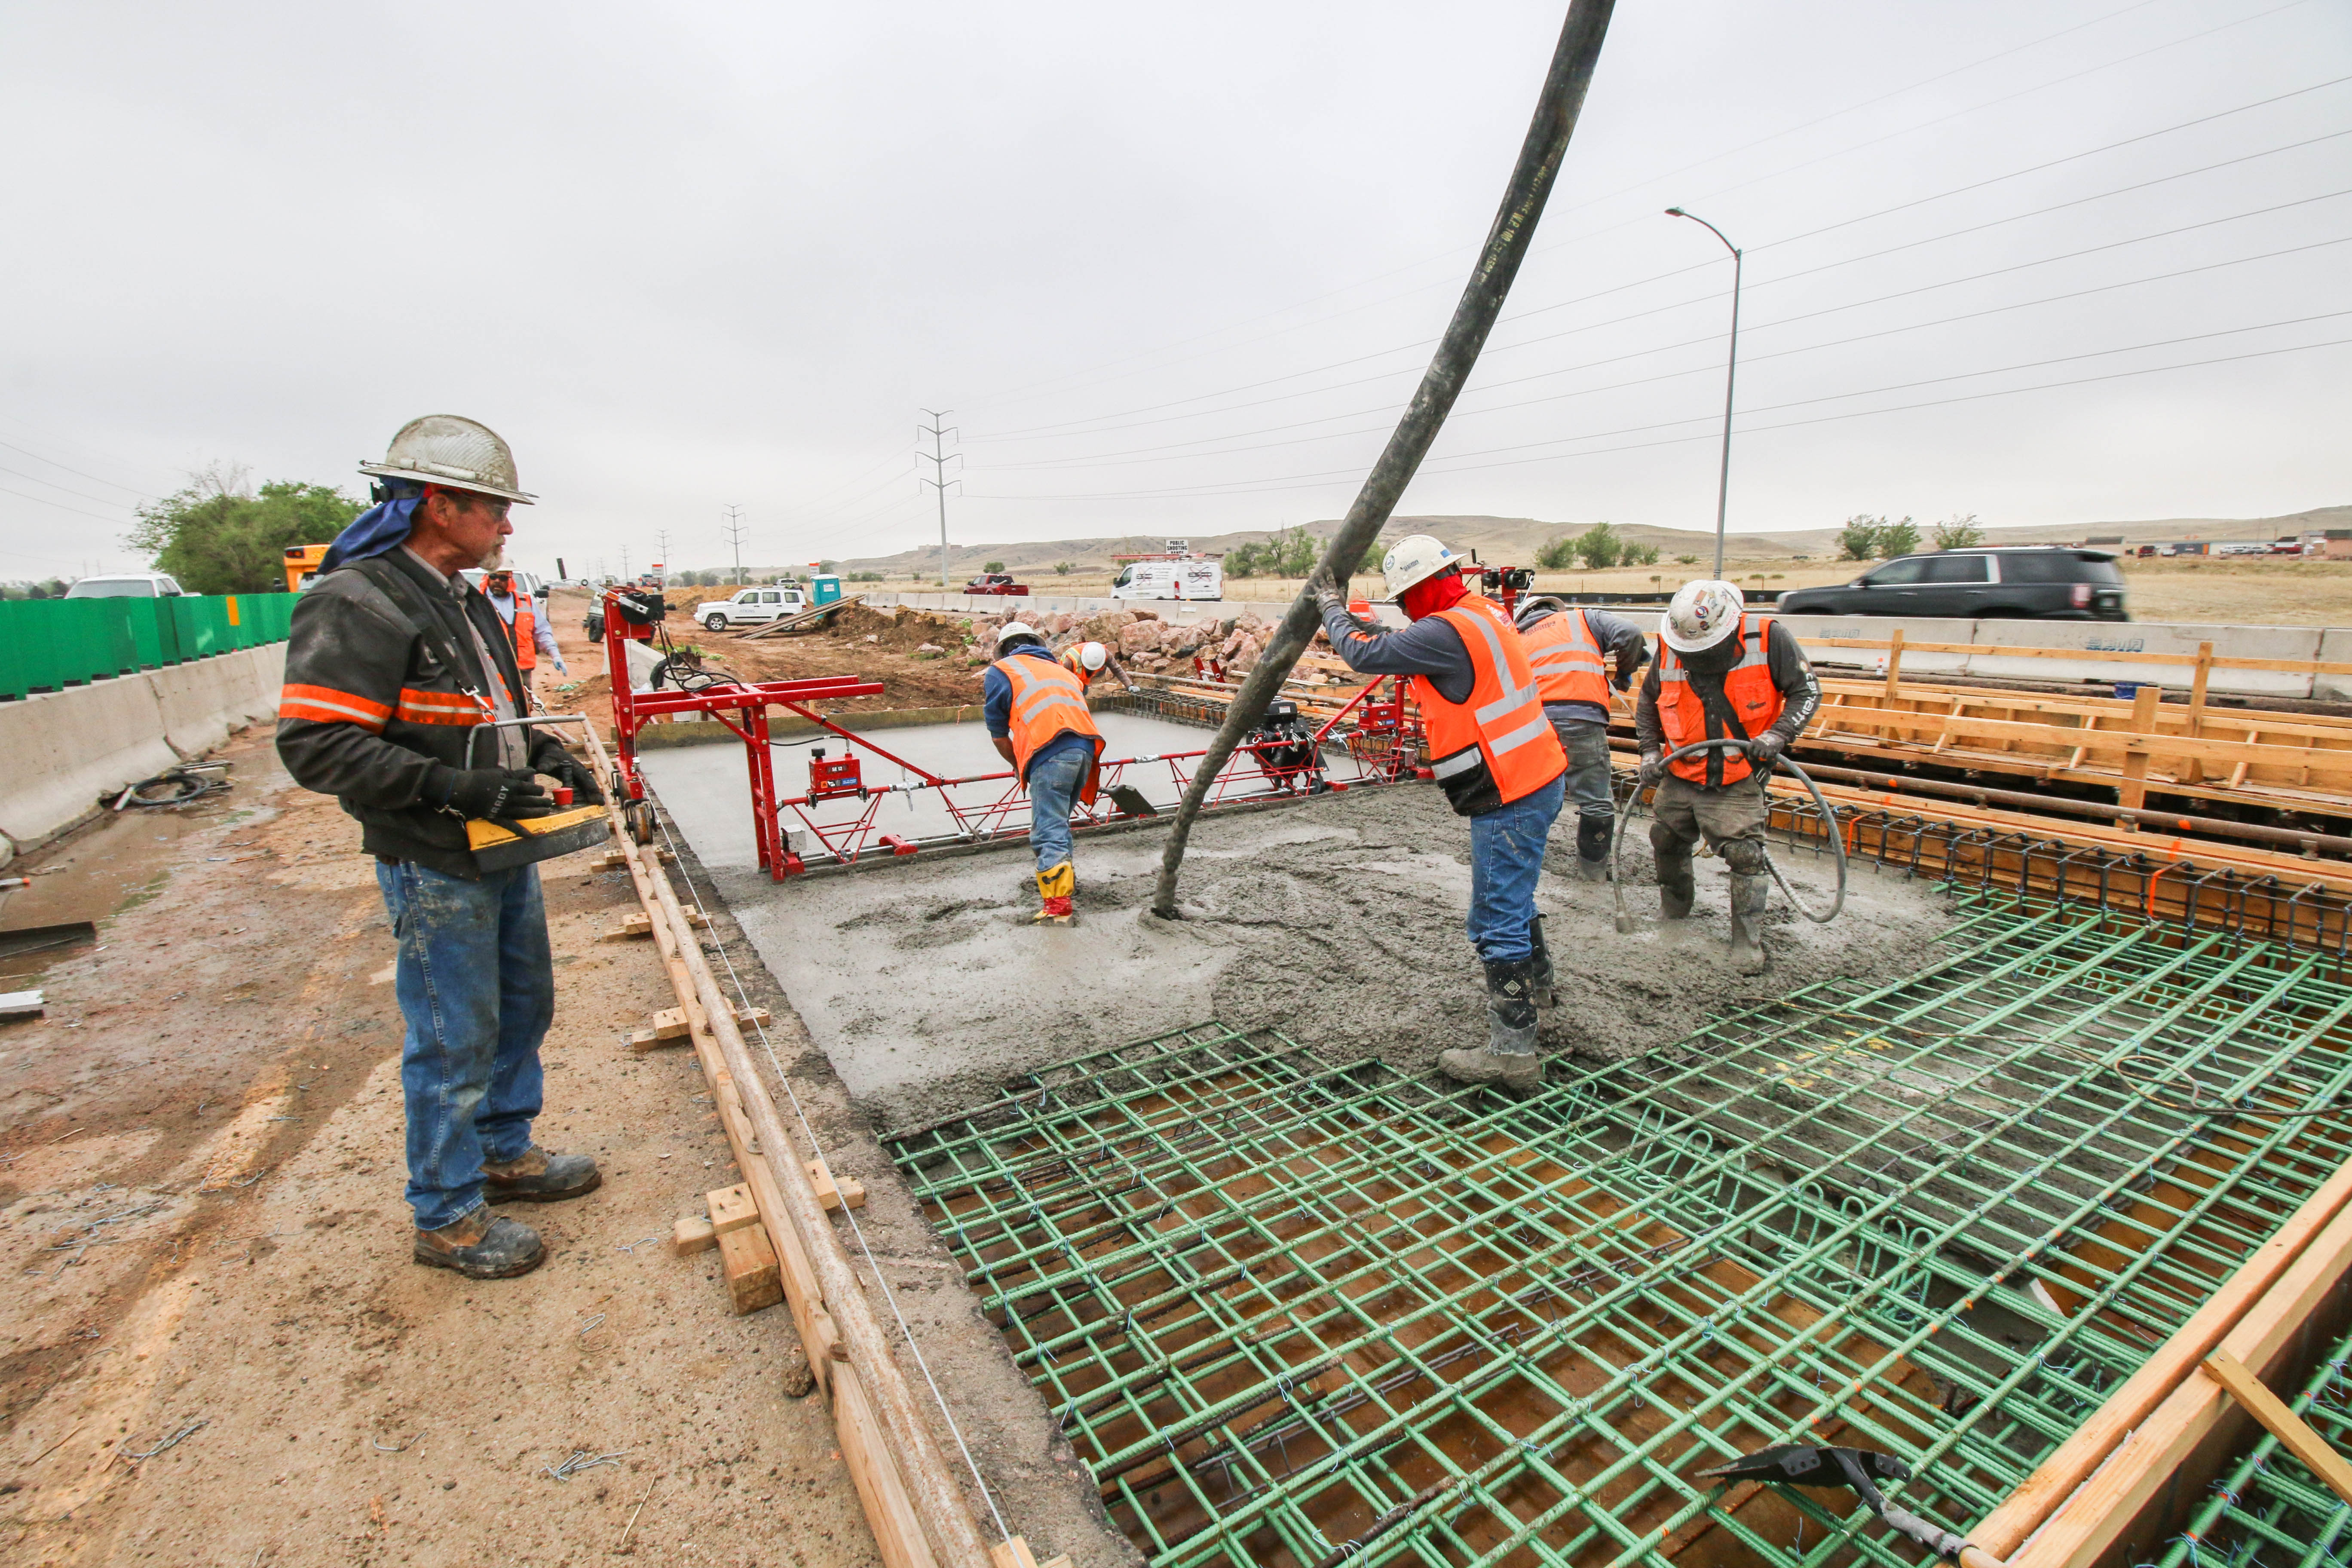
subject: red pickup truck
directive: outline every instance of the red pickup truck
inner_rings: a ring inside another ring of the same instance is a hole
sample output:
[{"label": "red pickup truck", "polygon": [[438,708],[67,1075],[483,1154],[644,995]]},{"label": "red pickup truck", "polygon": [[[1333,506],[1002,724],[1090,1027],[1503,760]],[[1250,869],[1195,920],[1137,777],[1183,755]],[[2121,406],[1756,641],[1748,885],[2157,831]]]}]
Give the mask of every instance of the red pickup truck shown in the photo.
[{"label": "red pickup truck", "polygon": [[1029,586],[1016,582],[1010,574],[985,574],[971,580],[962,591],[965,595],[978,595],[1027,596],[1031,591]]}]

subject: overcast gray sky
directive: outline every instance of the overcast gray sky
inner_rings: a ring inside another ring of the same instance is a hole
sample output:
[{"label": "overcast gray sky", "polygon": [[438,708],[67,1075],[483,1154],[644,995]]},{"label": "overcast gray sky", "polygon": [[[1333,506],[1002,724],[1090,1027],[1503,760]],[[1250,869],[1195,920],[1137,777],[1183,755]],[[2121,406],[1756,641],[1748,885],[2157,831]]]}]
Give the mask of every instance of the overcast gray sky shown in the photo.
[{"label": "overcast gray sky", "polygon": [[[910,458],[919,406],[950,407],[966,461],[948,508],[958,542],[1275,526],[1342,511],[1412,388],[1493,211],[1565,8],[1559,2],[936,5],[16,4],[0,19],[0,199],[9,220],[0,249],[0,576],[127,567],[129,508],[211,462],[342,486],[410,416],[463,412],[500,430],[543,504],[517,511],[526,563],[642,566],[667,527],[673,565],[722,562],[721,507],[742,506],[751,562],[882,553],[937,539]],[[1735,528],[1817,527],[1861,511],[2027,522],[2280,512],[2352,500],[2352,8],[2338,0],[1622,0],[1562,179],[1500,329],[1404,509],[1712,527],[1730,260],[1706,231],[1660,212],[1685,204],[1748,249],[1730,519]]]}]

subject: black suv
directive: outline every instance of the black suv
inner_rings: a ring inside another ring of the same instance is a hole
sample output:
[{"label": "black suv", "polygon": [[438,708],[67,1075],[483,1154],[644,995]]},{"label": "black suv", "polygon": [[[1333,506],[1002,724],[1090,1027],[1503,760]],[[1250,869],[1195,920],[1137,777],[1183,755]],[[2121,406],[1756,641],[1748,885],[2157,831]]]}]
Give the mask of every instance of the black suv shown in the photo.
[{"label": "black suv", "polygon": [[2123,577],[2112,552],[2045,546],[1955,550],[1895,558],[1843,586],[1798,589],[1782,594],[1774,609],[1780,614],[1859,615],[1968,618],[2048,618],[2127,621]]}]

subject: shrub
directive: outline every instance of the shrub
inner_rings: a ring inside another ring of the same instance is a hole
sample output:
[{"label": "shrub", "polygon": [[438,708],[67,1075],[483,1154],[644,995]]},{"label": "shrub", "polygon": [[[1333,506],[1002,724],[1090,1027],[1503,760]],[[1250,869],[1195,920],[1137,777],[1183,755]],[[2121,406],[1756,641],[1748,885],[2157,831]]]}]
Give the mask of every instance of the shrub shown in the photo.
[{"label": "shrub", "polygon": [[1576,553],[1588,570],[1605,570],[1618,564],[1625,548],[1624,542],[1610,522],[1603,521],[1595,523],[1576,538],[1575,545]]},{"label": "shrub", "polygon": [[1951,518],[1934,525],[1932,532],[1937,548],[1940,550],[1962,549],[1981,545],[1984,542],[1984,531],[1977,524],[1976,514],[1954,514]]}]

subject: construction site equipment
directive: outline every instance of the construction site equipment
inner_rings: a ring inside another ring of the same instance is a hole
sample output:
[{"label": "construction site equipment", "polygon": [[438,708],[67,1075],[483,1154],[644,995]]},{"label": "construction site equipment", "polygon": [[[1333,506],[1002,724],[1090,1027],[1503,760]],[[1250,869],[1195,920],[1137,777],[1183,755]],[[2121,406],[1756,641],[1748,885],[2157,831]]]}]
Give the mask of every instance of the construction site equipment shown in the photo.
[{"label": "construction site equipment", "polygon": [[[1838,829],[1836,814],[1820,788],[1803,768],[1783,752],[1774,758],[1773,771],[1789,773],[1808,791],[1823,824],[1823,837],[1832,856],[1837,880],[1832,902],[1826,910],[1815,912],[1790,886],[1767,849],[1765,859],[1769,873],[1793,909],[1813,923],[1828,923],[1843,910],[1848,885],[1847,839]],[[1610,849],[1611,880],[1615,905],[1614,921],[1619,933],[1631,933],[1637,923],[1625,905],[1622,855],[1625,826],[1639,797],[1638,784],[1625,803],[1627,808],[1614,812]],[[1697,742],[1667,753],[1663,760],[1667,764],[1715,750],[1741,750],[1748,742],[1739,740],[1720,738]]]},{"label": "construction site equipment", "polygon": [[132,808],[178,807],[230,789],[231,782],[221,775],[232,765],[226,763],[180,764],[124,789],[110,804],[115,813]]},{"label": "construction site equipment", "polygon": [[315,579],[329,547],[326,543],[286,546],[283,563],[288,593],[299,593],[308,588]]},{"label": "construction site equipment", "polygon": [[1855,1447],[1782,1445],[1698,1471],[1699,1476],[1711,1479],[1851,1488],[1869,1504],[1880,1521],[1945,1560],[1959,1563],[1963,1568],[2006,1568],[2000,1560],[1939,1525],[1887,1504],[1874,1479],[1905,1480],[1912,1478],[1910,1468],[1890,1455]]},{"label": "construction site equipment", "polygon": [[[604,843],[610,832],[604,807],[596,805],[562,809],[541,816],[517,819],[467,819],[467,846],[481,871],[498,871],[558,858]],[[575,723],[586,733],[591,726],[585,714],[548,714],[519,719],[485,721],[468,728],[462,762],[468,770],[475,766],[475,747],[484,731]]]},{"label": "construction site equipment", "polygon": [[1385,524],[1454,405],[1507,298],[1554,184],[1605,37],[1614,0],[1571,0],[1529,127],[1501,203],[1462,295],[1410,405],[1313,571],[1232,703],[1179,806],[1163,856],[1151,908],[1162,918],[1178,918],[1177,882],[1192,823],[1205,804],[1232,752],[1256,722],[1318,627],[1314,588],[1320,584],[1343,585]]}]

